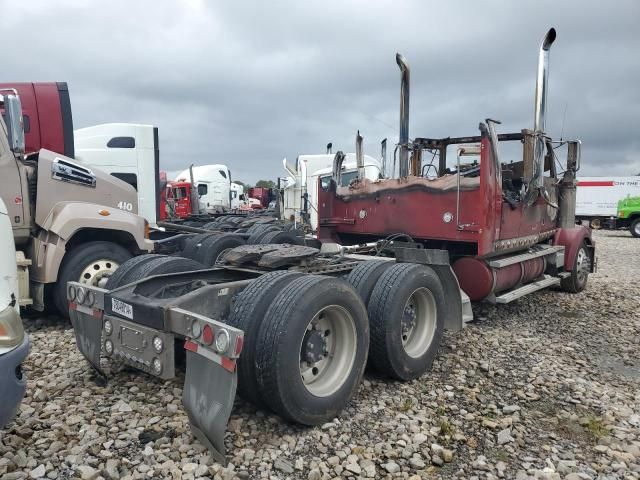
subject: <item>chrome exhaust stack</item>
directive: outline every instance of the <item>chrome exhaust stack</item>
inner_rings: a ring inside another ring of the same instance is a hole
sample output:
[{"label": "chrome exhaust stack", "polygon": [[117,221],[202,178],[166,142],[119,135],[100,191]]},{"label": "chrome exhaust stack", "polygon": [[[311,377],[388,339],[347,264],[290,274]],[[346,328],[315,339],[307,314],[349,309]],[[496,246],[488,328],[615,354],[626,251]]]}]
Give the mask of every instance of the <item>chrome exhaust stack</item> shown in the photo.
[{"label": "chrome exhaust stack", "polygon": [[551,27],[543,39],[539,51],[538,67],[535,94],[534,125],[534,132],[536,135],[536,140],[534,154],[535,172],[534,187],[543,188],[544,156],[545,143],[544,139],[548,91],[549,61],[549,55],[550,49],[556,38],[556,30]]},{"label": "chrome exhaust stack", "polygon": [[533,172],[532,177],[528,185],[524,200],[527,206],[532,206],[540,195],[548,205],[553,208],[557,209],[558,205],[549,195],[544,185],[544,170],[545,152],[547,140],[545,133],[545,126],[547,105],[548,89],[549,63],[549,53],[552,45],[556,38],[556,32],[555,28],[550,28],[543,39],[540,46],[539,52],[538,65],[535,94],[534,117],[534,125],[533,132],[534,136],[533,155]]},{"label": "chrome exhaust stack", "polygon": [[381,172],[383,177],[386,178],[387,174],[387,142],[387,138],[386,138],[382,140],[381,145],[381,167],[382,165]]},{"label": "chrome exhaust stack", "polygon": [[363,144],[363,139],[358,130],[356,138],[356,158],[358,179],[361,181],[364,177],[364,167]]},{"label": "chrome exhaust stack", "polygon": [[396,53],[396,60],[401,72],[400,112],[400,119],[399,140],[398,144],[400,149],[399,158],[399,177],[405,177],[409,175],[409,109],[410,87],[410,70],[407,61],[403,55]]},{"label": "chrome exhaust stack", "polygon": [[556,38],[556,30],[552,27],[545,36],[540,46],[535,96],[534,132],[545,132],[545,121],[547,101],[549,66],[549,55],[550,49]]}]

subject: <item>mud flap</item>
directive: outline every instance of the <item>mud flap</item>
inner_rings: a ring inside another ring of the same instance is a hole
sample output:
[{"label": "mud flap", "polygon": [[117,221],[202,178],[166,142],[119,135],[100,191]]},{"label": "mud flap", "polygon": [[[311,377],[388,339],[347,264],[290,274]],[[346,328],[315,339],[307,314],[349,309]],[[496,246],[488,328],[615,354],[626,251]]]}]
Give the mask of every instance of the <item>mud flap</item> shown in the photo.
[{"label": "mud flap", "polygon": [[100,366],[102,330],[102,320],[95,317],[79,311],[74,308],[70,308],[69,313],[71,322],[74,330],[77,346],[80,351],[100,376],[102,380],[106,380],[107,376]]},{"label": "mud flap", "polygon": [[224,440],[226,428],[233,406],[237,385],[237,374],[234,367],[232,372],[200,354],[186,350],[186,372],[183,393],[183,404],[188,415],[191,427],[195,437],[210,450],[214,459],[225,466],[226,463]]}]

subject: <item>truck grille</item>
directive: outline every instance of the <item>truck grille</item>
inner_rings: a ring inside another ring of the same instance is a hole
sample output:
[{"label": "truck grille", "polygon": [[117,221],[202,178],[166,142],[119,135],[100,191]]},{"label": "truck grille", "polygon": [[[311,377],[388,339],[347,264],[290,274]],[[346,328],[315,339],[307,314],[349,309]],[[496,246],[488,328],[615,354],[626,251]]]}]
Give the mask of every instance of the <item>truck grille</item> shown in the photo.
[{"label": "truck grille", "polygon": [[52,177],[57,180],[84,185],[95,188],[96,182],[96,177],[90,169],[56,157],[52,165]]}]

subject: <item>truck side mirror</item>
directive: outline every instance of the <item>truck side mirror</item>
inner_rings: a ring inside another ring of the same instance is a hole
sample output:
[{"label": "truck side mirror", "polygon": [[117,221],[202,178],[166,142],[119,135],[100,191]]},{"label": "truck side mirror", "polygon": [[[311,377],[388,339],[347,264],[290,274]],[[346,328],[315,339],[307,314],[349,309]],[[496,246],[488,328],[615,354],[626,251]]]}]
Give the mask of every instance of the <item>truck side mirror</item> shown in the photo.
[{"label": "truck side mirror", "polygon": [[7,126],[8,139],[11,150],[15,153],[24,153],[25,149],[25,142],[22,111],[20,99],[17,95],[10,94],[4,96],[4,103],[5,115]]}]

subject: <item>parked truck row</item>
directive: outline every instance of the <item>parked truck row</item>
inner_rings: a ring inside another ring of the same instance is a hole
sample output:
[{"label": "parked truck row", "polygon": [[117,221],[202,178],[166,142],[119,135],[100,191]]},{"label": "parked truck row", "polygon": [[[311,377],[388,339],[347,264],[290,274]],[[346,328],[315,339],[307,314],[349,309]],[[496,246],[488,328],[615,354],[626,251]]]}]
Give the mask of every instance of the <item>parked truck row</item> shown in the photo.
[{"label": "parked truck row", "polygon": [[[99,374],[107,378],[115,365],[126,365],[166,380],[175,378],[177,357],[187,357],[183,401],[193,432],[219,461],[224,461],[224,433],[236,394],[291,421],[306,425],[319,425],[336,416],[355,395],[366,365],[400,382],[418,378],[428,370],[440,345],[444,329],[459,330],[472,318],[471,301],[508,303],[549,286],[573,293],[583,291],[595,266],[595,247],[589,227],[576,224],[576,174],[580,166],[580,141],[555,141],[545,133],[549,52],[557,34],[552,28],[545,36],[539,50],[533,127],[512,133],[499,133],[498,121],[482,120],[477,136],[435,138],[409,136],[409,64],[400,53],[395,58],[401,72],[400,133],[392,170],[382,179],[373,162],[364,155],[362,138],[358,132],[354,157],[338,150],[316,168],[299,159],[295,167],[284,165],[293,180],[291,189],[314,186],[292,196],[313,204],[305,211],[316,220],[318,238],[310,245],[310,237],[297,234],[292,241],[280,242],[284,227],[268,232],[269,222],[242,225],[243,218],[213,221],[212,231],[163,240],[164,254],[142,255],[124,262],[102,286],[69,281],[66,293],[78,348]],[[517,161],[506,162],[499,151],[504,142],[512,142],[522,153]],[[260,234],[263,241],[248,241],[248,237]],[[561,167],[555,159],[564,151]]]}]

